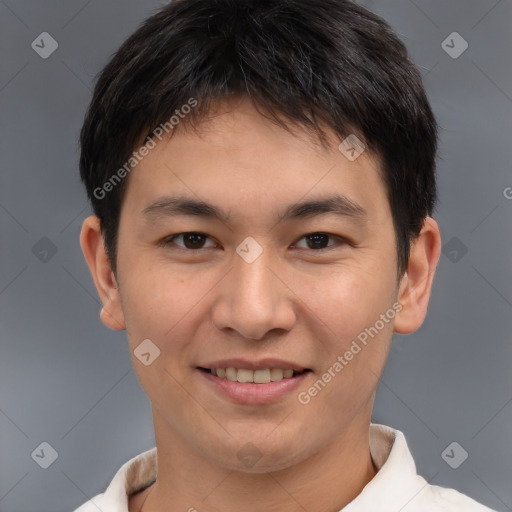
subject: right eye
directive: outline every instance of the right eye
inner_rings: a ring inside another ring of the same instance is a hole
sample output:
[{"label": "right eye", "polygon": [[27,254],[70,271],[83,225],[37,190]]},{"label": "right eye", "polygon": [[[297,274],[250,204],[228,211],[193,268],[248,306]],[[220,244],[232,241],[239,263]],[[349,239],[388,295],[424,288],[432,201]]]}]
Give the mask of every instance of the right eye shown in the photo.
[{"label": "right eye", "polygon": [[[206,240],[211,238],[207,235],[199,232],[187,232],[183,233],[179,233],[166,238],[162,242],[162,246],[172,249],[171,245],[176,245],[179,249],[187,251],[194,251],[199,250],[204,248],[205,239]],[[174,242],[180,238],[183,242],[183,246],[182,246]],[[215,247],[216,243],[214,245],[210,247]]]}]

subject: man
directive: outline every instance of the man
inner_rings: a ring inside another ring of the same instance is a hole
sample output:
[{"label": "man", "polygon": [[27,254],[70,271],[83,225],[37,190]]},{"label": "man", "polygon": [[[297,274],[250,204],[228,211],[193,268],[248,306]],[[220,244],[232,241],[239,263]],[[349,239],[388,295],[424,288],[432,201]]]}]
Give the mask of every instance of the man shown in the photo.
[{"label": "man", "polygon": [[490,511],[458,491],[428,484],[417,472],[402,432],[370,422],[375,392],[388,355],[393,333],[407,334],[419,329],[425,317],[441,245],[439,228],[432,217],[436,196],[435,172],[437,126],[419,75],[403,44],[384,20],[348,0],[176,0],[150,18],[126,41],[101,73],[82,129],[80,169],[95,215],[84,220],[80,242],[102,302],[101,319],[108,328],[126,330],[136,373],[152,404],[156,448],[131,459],[120,469],[106,490],[76,511],[131,512],[263,510],[296,511]]}]

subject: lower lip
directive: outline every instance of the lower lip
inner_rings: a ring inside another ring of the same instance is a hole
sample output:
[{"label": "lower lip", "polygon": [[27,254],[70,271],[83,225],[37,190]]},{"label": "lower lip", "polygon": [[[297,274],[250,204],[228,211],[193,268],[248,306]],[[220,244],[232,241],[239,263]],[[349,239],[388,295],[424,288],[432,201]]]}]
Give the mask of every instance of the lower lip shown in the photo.
[{"label": "lower lip", "polygon": [[286,378],[280,381],[271,382],[264,384],[234,382],[217,376],[203,370],[196,369],[208,382],[212,384],[217,391],[235,401],[233,402],[254,405],[274,403],[286,395],[296,390],[304,380],[310,373],[309,371],[290,378]]}]

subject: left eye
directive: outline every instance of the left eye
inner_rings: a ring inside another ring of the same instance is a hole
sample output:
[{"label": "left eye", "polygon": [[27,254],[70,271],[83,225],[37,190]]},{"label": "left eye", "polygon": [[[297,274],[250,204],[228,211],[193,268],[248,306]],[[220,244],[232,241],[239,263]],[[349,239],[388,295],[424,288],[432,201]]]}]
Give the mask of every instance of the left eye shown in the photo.
[{"label": "left eye", "polygon": [[300,238],[306,240],[307,248],[308,249],[318,250],[322,250],[332,246],[332,244],[326,246],[325,244],[329,238],[340,238],[326,233],[312,233],[304,236]]},{"label": "left eye", "polygon": [[[196,250],[206,248],[204,245],[206,240],[211,240],[209,236],[203,233],[195,232],[189,232],[187,233],[180,233],[164,240],[163,244],[166,245],[170,243],[174,244],[181,248],[191,250]],[[340,238],[330,234],[322,233],[310,233],[312,234],[303,235],[299,240],[305,240],[306,244],[306,249],[318,250],[322,250],[332,246],[333,244],[326,245],[329,239],[336,238]],[[180,238],[183,242],[183,246],[174,242]],[[213,241],[211,247],[215,247],[216,245]]]}]

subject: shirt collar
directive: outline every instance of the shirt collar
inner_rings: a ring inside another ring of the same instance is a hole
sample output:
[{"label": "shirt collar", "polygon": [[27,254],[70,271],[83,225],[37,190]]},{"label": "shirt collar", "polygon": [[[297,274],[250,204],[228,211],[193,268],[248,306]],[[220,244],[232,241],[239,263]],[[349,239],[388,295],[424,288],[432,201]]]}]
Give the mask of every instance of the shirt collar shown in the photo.
[{"label": "shirt collar", "polygon": [[416,466],[403,433],[386,425],[370,423],[370,454],[378,470],[374,478],[365,486],[360,494],[351,502],[344,507],[341,512],[356,512],[382,510],[401,510],[419,494],[428,483],[422,477],[417,474]]},{"label": "shirt collar", "polygon": [[[402,432],[385,425],[374,423],[370,423],[370,454],[378,471],[374,478],[364,487],[361,493],[340,512],[359,512],[369,510],[375,510],[377,502],[381,510],[400,510],[420,492],[428,484],[423,478],[417,475],[414,461]],[[128,499],[131,494],[141,491],[150,485],[156,480],[157,472],[157,448],[155,447],[140,454],[123,464],[114,477],[104,494],[105,508],[117,512],[128,512]]]}]

